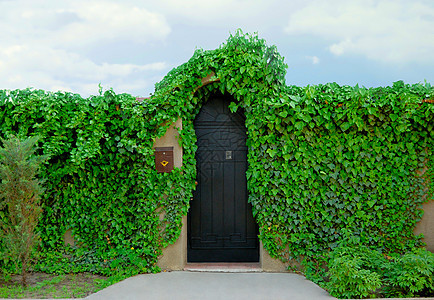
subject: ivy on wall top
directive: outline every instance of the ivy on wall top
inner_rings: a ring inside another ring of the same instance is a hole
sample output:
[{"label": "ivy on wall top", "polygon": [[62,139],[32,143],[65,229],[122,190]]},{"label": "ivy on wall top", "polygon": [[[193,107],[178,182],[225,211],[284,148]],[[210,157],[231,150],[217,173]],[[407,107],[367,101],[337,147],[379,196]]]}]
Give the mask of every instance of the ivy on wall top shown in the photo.
[{"label": "ivy on wall top", "polygon": [[[402,251],[421,242],[413,236],[413,228],[421,216],[420,204],[424,201],[423,186],[430,185],[429,174],[422,178],[415,175],[432,157],[433,107],[430,102],[434,95],[434,89],[429,83],[410,85],[398,81],[390,87],[372,88],[341,86],[334,83],[304,87],[286,86],[284,79],[287,66],[276,50],[257,37],[238,32],[218,49],[211,51],[198,50],[189,62],[171,71],[163,81],[156,85],[156,93],[149,103],[155,107],[163,108],[165,117],[174,120],[180,116],[184,123],[182,144],[185,154],[184,173],[195,174],[195,153],[193,120],[203,102],[215,90],[231,93],[238,102],[230,104],[234,112],[241,105],[246,112],[249,150],[248,188],[256,219],[261,229],[261,240],[272,255],[285,259],[302,255],[311,256],[335,246],[343,230],[350,230],[361,243],[373,245],[384,250]],[[197,89],[204,84],[201,80],[211,73],[213,84]]]},{"label": "ivy on wall top", "polygon": [[[86,99],[71,93],[50,93],[32,90],[0,91],[0,137],[13,133],[41,136],[41,149],[52,158],[44,167],[43,176],[47,179],[44,216],[41,227],[44,248],[61,248],[63,232],[71,227],[77,242],[103,256],[108,251],[131,249],[146,260],[149,268],[155,265],[162,248],[175,241],[180,232],[182,216],[186,215],[196,176],[194,119],[202,104],[217,90],[232,94],[235,100],[229,107],[234,112],[240,107],[245,110],[249,167],[247,173],[249,196],[260,231],[260,238],[271,255],[284,260],[301,256],[311,257],[334,247],[345,232],[352,231],[354,239],[385,251],[402,251],[409,247],[421,245],[420,238],[413,235],[413,228],[422,215],[421,206],[425,186],[430,187],[426,201],[432,200],[433,182],[433,127],[434,105],[423,99],[434,99],[434,89],[429,83],[412,85],[396,82],[390,87],[372,88],[341,86],[334,83],[303,87],[287,86],[285,82],[286,64],[277,50],[255,35],[247,35],[238,31],[216,50],[209,51],[197,50],[188,62],[170,71],[162,81],[156,84],[156,93],[139,104],[132,96],[109,91]],[[183,148],[183,167],[170,173],[156,173],[152,149],[154,140],[164,135],[168,127],[179,118],[183,121],[179,142]],[[431,166],[424,176],[414,175],[425,165]]]}]

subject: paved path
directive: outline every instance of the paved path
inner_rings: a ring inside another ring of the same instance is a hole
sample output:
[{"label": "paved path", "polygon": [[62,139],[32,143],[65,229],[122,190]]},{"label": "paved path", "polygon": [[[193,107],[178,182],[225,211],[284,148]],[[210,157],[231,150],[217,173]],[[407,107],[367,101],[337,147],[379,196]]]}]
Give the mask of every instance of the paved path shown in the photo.
[{"label": "paved path", "polygon": [[156,274],[147,274],[135,276],[118,283],[85,298],[87,300],[112,299],[120,299],[124,300],[131,299],[168,299],[172,300],[181,299],[199,299],[203,300],[212,299],[225,299],[223,300],[235,299],[239,300],[246,299],[250,300],[261,299],[271,300],[288,299],[294,300],[303,299],[307,300],[336,299],[332,297],[324,290],[315,284],[307,280],[301,275],[290,273],[220,273],[198,272],[163,272]]}]

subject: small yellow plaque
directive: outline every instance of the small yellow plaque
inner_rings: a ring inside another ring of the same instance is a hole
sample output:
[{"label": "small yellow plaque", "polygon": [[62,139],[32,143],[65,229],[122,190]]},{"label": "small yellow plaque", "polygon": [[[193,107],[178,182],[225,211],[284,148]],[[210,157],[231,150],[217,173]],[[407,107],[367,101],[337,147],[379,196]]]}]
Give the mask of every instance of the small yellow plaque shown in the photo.
[{"label": "small yellow plaque", "polygon": [[169,162],[164,160],[164,161],[161,162],[161,166],[162,164],[164,168]]}]

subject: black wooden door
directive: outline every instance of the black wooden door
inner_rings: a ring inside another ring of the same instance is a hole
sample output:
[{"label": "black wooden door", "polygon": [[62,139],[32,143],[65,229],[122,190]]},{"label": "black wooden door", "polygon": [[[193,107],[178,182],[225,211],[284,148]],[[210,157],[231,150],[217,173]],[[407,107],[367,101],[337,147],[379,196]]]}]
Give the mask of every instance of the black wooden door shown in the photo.
[{"label": "black wooden door", "polygon": [[231,113],[228,106],[233,99],[229,95],[216,94],[202,107],[194,122],[198,148],[196,153],[197,167],[197,185],[188,215],[188,246],[187,257],[189,262],[250,262],[259,261],[259,253],[258,230],[253,218],[251,207],[247,200],[247,184],[246,180],[247,156],[245,118],[243,113]]}]

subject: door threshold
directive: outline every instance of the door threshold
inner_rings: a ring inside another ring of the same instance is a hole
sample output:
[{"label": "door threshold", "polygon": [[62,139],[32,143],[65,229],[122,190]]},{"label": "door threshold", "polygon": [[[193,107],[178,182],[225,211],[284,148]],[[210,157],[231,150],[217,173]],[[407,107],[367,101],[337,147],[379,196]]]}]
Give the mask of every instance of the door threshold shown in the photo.
[{"label": "door threshold", "polygon": [[184,266],[184,271],[197,272],[212,272],[233,273],[247,273],[262,272],[262,267],[261,269],[260,263],[187,263],[185,267]]}]

